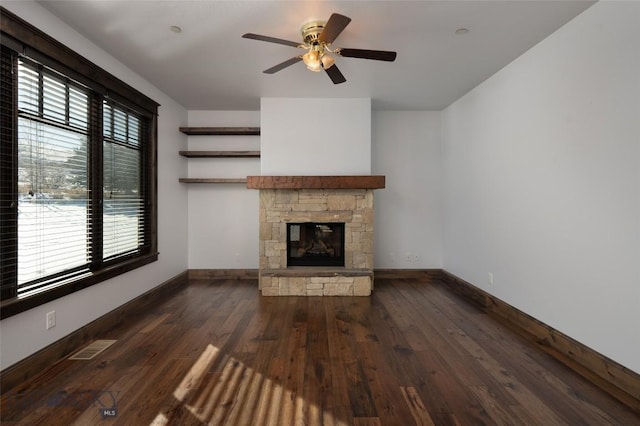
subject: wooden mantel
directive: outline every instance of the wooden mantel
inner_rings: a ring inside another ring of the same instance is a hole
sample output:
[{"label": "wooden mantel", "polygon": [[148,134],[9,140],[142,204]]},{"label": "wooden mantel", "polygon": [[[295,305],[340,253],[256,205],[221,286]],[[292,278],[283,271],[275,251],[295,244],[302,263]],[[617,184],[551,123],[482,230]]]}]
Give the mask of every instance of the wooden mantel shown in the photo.
[{"label": "wooden mantel", "polygon": [[378,189],[385,188],[385,176],[377,175],[356,175],[352,176],[247,176],[247,188],[252,189]]}]

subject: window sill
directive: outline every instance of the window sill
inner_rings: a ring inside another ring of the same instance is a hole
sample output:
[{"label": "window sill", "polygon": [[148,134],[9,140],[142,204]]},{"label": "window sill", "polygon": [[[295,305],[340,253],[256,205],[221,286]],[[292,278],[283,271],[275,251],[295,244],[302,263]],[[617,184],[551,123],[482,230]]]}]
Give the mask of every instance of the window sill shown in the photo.
[{"label": "window sill", "polygon": [[158,253],[153,253],[138,257],[129,261],[120,263],[93,273],[76,281],[34,294],[29,296],[17,297],[5,300],[0,305],[0,319],[4,319],[65,296],[133,270],[150,263],[155,262],[158,258]]}]

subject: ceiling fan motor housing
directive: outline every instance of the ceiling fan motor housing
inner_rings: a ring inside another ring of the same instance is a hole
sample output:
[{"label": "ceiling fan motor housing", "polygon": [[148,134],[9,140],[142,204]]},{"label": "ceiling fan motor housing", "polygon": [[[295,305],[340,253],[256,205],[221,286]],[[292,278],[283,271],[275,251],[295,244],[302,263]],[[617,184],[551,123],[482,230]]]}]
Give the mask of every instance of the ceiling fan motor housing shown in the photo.
[{"label": "ceiling fan motor housing", "polygon": [[311,45],[319,44],[319,36],[322,32],[326,24],[326,21],[311,21],[304,24],[301,29],[301,32],[303,39],[306,44]]}]

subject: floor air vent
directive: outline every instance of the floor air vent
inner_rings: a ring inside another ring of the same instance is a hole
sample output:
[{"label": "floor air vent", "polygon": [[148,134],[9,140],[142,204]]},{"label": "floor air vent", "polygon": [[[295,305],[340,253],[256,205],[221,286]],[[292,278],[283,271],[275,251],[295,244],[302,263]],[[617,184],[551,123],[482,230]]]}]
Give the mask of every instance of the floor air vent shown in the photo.
[{"label": "floor air vent", "polygon": [[84,348],[72,355],[67,359],[74,360],[88,360],[92,359],[116,342],[116,340],[96,340]]}]

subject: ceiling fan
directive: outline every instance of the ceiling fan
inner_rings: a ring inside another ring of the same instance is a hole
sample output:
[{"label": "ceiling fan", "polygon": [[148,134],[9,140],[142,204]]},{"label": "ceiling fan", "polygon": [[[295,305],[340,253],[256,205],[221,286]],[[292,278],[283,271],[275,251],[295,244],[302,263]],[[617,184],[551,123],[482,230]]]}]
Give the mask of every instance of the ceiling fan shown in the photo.
[{"label": "ceiling fan", "polygon": [[298,55],[262,72],[271,75],[302,60],[310,71],[320,72],[323,68],[334,84],[344,83],[346,79],[335,64],[335,59],[331,54],[340,56],[393,62],[396,58],[396,52],[391,51],[371,50],[347,48],[330,48],[333,42],[346,27],[352,19],[334,12],[327,21],[311,21],[304,24],[301,29],[303,43],[250,33],[246,33],[241,37],[245,38],[286,45],[293,47],[307,50],[306,54]]}]

